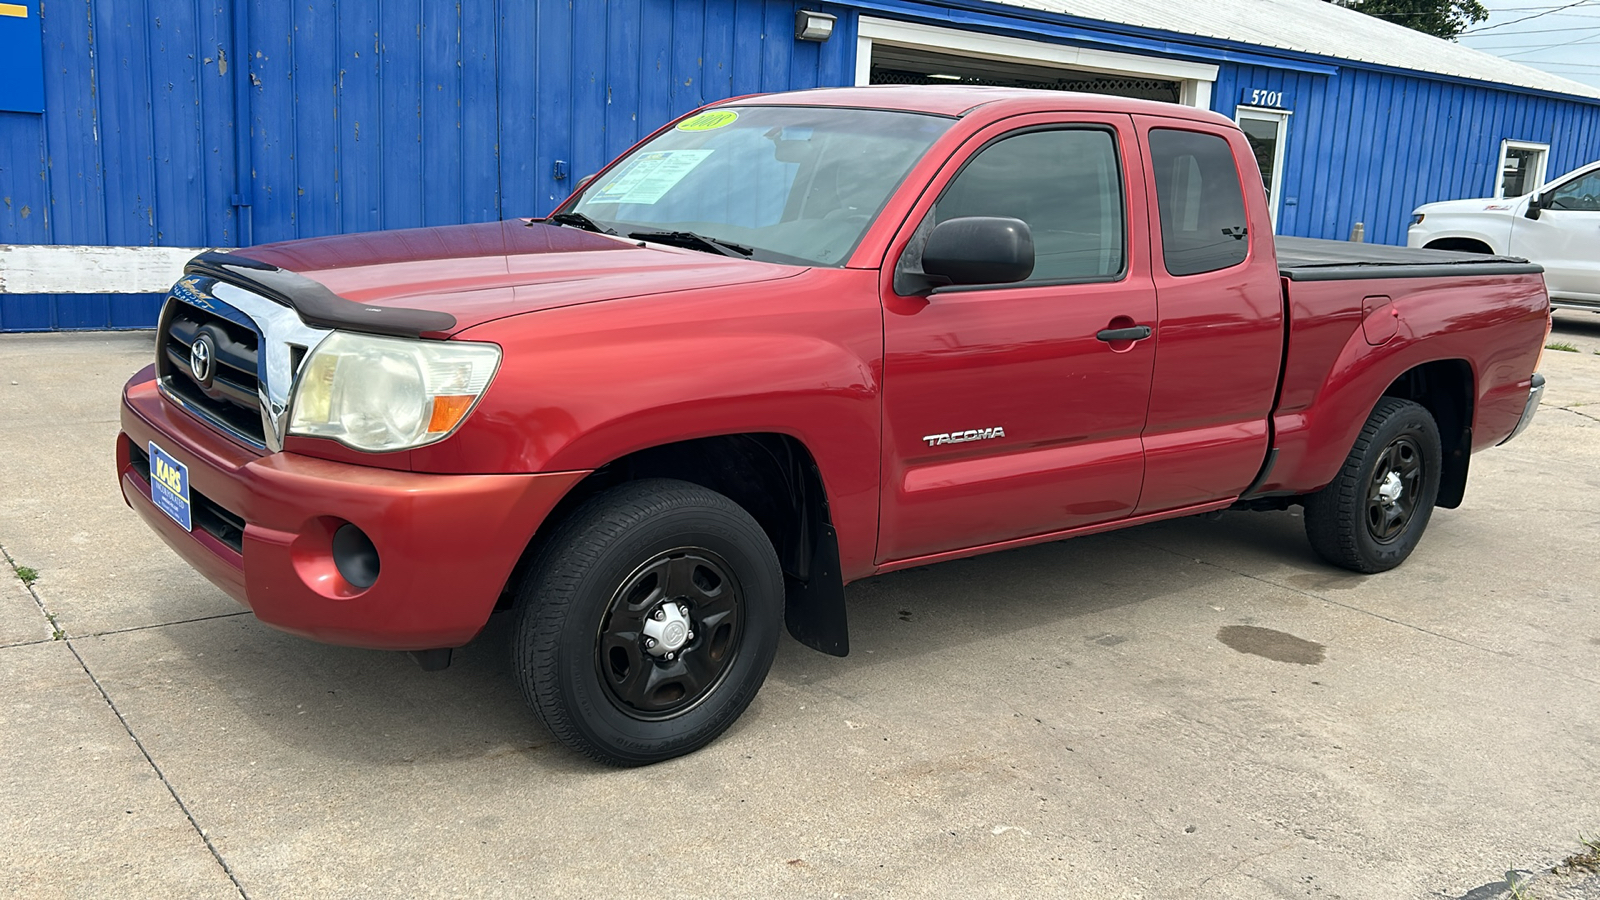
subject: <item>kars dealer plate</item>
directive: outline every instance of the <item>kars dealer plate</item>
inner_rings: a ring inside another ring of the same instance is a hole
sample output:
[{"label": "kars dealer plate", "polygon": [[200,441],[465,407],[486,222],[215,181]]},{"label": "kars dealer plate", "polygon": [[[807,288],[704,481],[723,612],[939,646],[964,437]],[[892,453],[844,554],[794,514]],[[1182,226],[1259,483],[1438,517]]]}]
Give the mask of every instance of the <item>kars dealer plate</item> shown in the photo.
[{"label": "kars dealer plate", "polygon": [[192,530],[192,509],[189,484],[189,474],[186,466],[164,451],[153,441],[148,443],[151,492],[152,501],[164,512],[186,530]]}]

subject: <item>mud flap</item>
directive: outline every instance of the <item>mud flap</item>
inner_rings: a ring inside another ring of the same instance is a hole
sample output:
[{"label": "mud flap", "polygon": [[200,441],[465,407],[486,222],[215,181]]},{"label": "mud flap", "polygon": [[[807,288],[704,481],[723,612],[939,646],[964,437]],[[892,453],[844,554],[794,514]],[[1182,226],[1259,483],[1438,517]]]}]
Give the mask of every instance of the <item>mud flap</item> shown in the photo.
[{"label": "mud flap", "polygon": [[845,595],[842,579],[837,536],[834,527],[824,522],[817,522],[812,537],[813,542],[808,577],[801,578],[786,574],[785,624],[792,637],[803,645],[830,655],[844,657],[849,653],[848,628]]}]

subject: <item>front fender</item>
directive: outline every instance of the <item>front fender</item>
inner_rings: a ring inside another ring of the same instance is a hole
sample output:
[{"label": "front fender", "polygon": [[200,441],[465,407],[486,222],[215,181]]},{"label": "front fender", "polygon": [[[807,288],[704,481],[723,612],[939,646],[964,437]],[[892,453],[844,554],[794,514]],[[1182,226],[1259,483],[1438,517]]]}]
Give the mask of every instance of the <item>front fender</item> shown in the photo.
[{"label": "front fender", "polygon": [[1477,241],[1487,246],[1492,254],[1503,255],[1508,247],[1512,224],[1510,220],[1486,223],[1457,220],[1455,216],[1444,214],[1439,216],[1443,221],[1432,223],[1426,220],[1424,224],[1408,229],[1408,246],[1422,248],[1433,242],[1450,239],[1463,239]]},{"label": "front fender", "polygon": [[503,364],[482,404],[453,439],[414,452],[412,463],[417,470],[528,472],[593,469],[639,450],[701,437],[758,432],[791,435],[809,448],[823,477],[847,578],[869,570],[876,540],[882,323],[874,273],[845,270],[816,270],[776,283],[715,289],[691,296],[674,295],[618,300],[529,314],[468,329],[463,339],[493,341],[503,348]]}]

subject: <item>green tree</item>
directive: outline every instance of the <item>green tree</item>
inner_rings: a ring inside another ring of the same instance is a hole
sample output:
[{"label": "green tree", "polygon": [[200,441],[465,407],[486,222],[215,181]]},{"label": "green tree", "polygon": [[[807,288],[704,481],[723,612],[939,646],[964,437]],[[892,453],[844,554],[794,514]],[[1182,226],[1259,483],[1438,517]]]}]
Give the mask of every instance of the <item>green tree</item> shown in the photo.
[{"label": "green tree", "polygon": [[1468,26],[1488,18],[1489,12],[1479,0],[1353,0],[1346,4],[1354,10],[1425,33],[1454,41]]}]

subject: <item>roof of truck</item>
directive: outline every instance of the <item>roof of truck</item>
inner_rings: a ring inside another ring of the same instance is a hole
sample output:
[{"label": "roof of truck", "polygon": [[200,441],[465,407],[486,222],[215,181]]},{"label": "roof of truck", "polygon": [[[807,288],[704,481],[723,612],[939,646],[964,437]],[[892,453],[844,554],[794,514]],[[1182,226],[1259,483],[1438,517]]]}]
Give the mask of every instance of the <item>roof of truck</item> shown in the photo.
[{"label": "roof of truck", "polygon": [[960,116],[979,108],[999,104],[1015,107],[1015,112],[1056,110],[1153,115],[1232,124],[1227,119],[1211,112],[1171,103],[1105,95],[1036,89],[967,85],[874,85],[860,87],[826,88],[739,97],[718,105],[749,106],[794,105],[874,109]]}]

